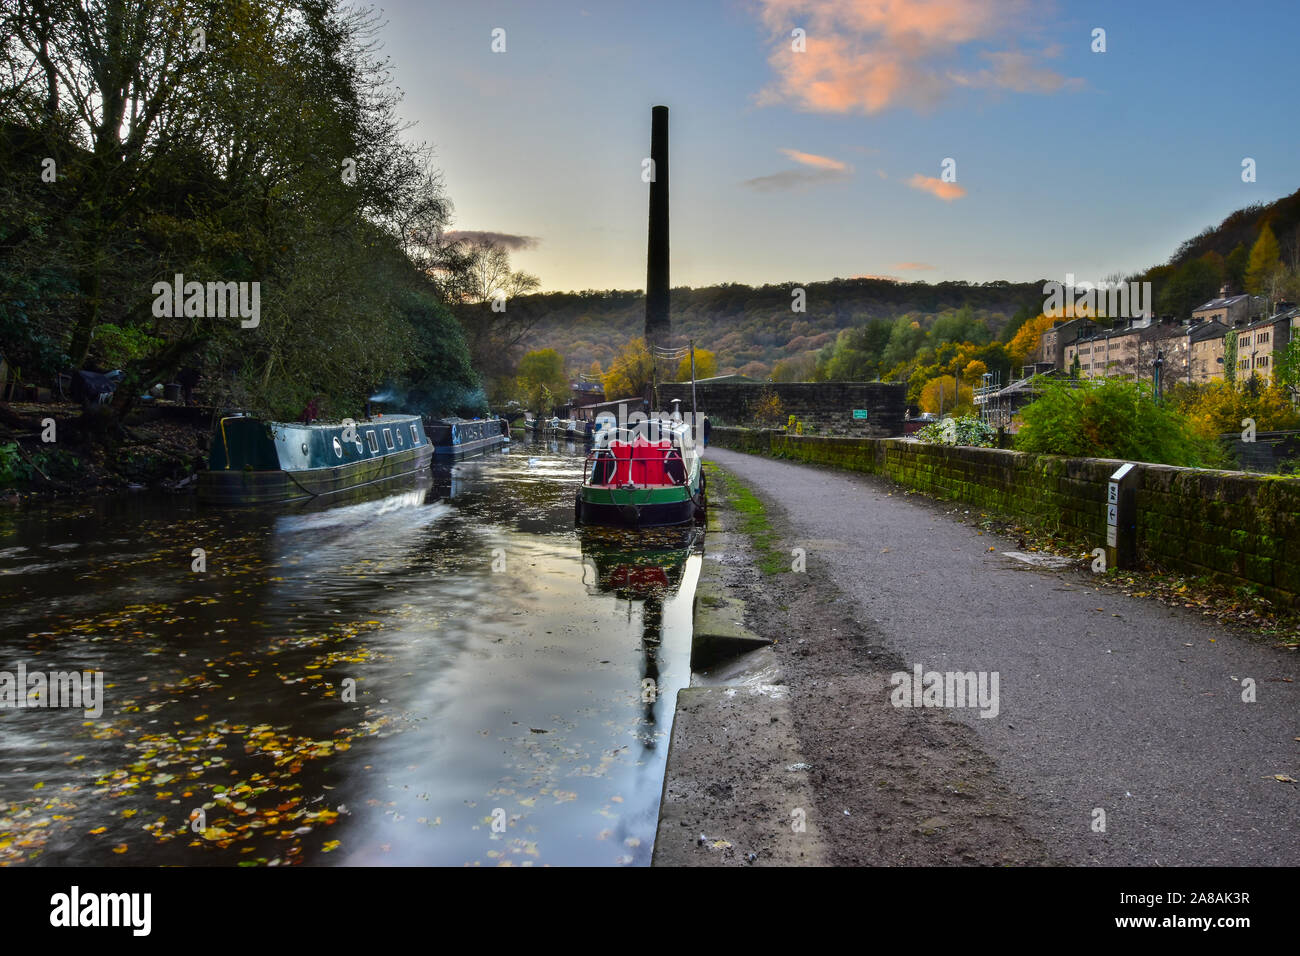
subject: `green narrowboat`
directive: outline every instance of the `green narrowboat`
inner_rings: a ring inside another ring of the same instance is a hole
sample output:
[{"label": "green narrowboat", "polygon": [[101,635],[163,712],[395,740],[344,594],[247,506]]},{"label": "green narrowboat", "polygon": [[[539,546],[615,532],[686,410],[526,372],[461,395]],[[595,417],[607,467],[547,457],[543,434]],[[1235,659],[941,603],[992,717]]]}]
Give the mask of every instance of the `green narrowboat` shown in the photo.
[{"label": "green narrowboat", "polygon": [[433,453],[420,416],[395,414],[351,422],[312,424],[276,422],[243,415],[223,417],[214,431],[208,470],[199,473],[198,492],[200,501],[221,505],[246,505],[294,501],[329,495],[427,470]]},{"label": "green narrowboat", "polygon": [[651,419],[630,428],[602,428],[595,433],[595,446],[587,457],[584,477],[575,501],[575,523],[643,528],[703,522],[706,508],[705,481],[700,458],[688,425],[678,421]]}]

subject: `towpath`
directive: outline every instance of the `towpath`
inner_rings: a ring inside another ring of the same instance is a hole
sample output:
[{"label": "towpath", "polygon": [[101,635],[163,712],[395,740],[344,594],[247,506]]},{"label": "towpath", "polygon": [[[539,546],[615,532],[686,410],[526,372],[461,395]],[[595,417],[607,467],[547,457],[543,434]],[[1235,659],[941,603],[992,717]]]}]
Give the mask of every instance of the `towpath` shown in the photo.
[{"label": "towpath", "polygon": [[[746,484],[766,502],[785,548],[805,548],[808,575],[778,574],[785,583],[801,577],[825,593],[805,598],[804,620],[773,615],[790,632],[778,635],[791,663],[847,640],[859,649],[861,667],[876,666],[877,679],[862,681],[847,673],[823,674],[822,689],[853,687],[858,698],[822,703],[821,727],[804,726],[805,739],[828,733],[839,740],[805,745],[810,752],[851,754],[916,715],[859,696],[887,696],[891,689],[879,676],[893,669],[998,673],[997,716],[980,718],[978,709],[947,709],[943,721],[964,723],[998,790],[1008,793],[1020,845],[1027,836],[1057,862],[1118,865],[1300,865],[1300,786],[1277,777],[1300,779],[1300,665],[1295,654],[1226,630],[1188,611],[1097,587],[1087,571],[1038,569],[1003,555],[1017,543],[979,530],[962,506],[909,494],[889,481],[710,448],[705,455]],[[873,790],[887,787],[896,767],[857,769],[853,781],[823,779],[823,794],[859,802],[858,815],[871,817]],[[890,823],[880,811],[855,839],[868,843]],[[800,685],[796,674],[791,693],[820,695],[816,680]],[[928,759],[912,744],[899,747],[898,759]],[[896,860],[927,860],[905,848],[890,850]],[[1247,677],[1255,683],[1256,702],[1241,699]],[[820,808],[826,816],[849,813],[835,805]],[[943,827],[942,816],[913,834]]]}]

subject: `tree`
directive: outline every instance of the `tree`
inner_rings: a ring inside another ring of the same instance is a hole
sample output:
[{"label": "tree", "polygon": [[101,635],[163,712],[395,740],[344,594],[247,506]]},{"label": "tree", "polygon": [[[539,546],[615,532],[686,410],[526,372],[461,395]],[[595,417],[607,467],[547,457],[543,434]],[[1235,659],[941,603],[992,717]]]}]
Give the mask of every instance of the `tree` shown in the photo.
[{"label": "tree", "polygon": [[1043,333],[1050,330],[1060,320],[1041,313],[1034,318],[1023,324],[1007,345],[1011,366],[1015,369],[1039,358]]},{"label": "tree", "polygon": [[[425,147],[407,142],[384,63],[374,55],[377,22],[372,14],[329,0],[158,4],[148,0],[26,0],[0,7],[0,65],[0,99],[0,168],[38,170],[44,156],[55,160],[56,180],[5,176],[0,195],[0,332],[5,339],[19,318],[6,299],[17,290],[28,327],[63,350],[72,364],[120,357],[126,377],[113,396],[113,417],[120,421],[145,386],[171,377],[183,363],[203,365],[205,389],[211,402],[252,408],[277,417],[297,414],[308,397],[322,396],[335,411],[354,414],[375,387],[410,372],[410,364],[445,353],[454,367],[465,353],[462,338],[431,311],[437,293],[415,256],[417,224],[431,230],[450,207]],[[188,281],[256,284],[260,290],[259,324],[245,327],[234,315],[162,314],[152,287],[180,272]],[[455,386],[474,392],[474,376],[453,371]],[[205,28],[205,46],[192,32],[199,23]]]},{"label": "tree", "polygon": [[1172,315],[1179,318],[1187,318],[1196,307],[1217,296],[1222,283],[1222,274],[1211,260],[1202,257],[1187,262],[1177,269],[1165,284],[1156,300],[1156,308],[1161,315]]},{"label": "tree", "polygon": [[646,396],[654,381],[654,359],[643,338],[638,338],[629,342],[611,364],[609,371],[602,377],[606,401],[629,398],[641,398]]},{"label": "tree", "polygon": [[886,368],[891,368],[912,358],[916,353],[925,339],[925,332],[918,321],[912,315],[904,315],[895,320],[890,330],[890,336],[881,356],[880,365]]},{"label": "tree", "polygon": [[983,376],[988,370],[987,364],[980,360],[972,360],[965,365],[962,371],[962,379],[965,383],[973,385],[982,385],[982,380]]},{"label": "tree", "polygon": [[1175,406],[1186,419],[1195,433],[1203,438],[1212,439],[1224,434],[1239,434],[1245,418],[1253,418],[1259,431],[1295,429],[1300,423],[1300,413],[1292,403],[1287,389],[1279,383],[1255,388],[1237,387],[1231,382],[1219,381],[1191,387],[1185,386],[1176,393]]},{"label": "tree", "polygon": [[408,368],[398,382],[406,392],[408,409],[433,416],[456,415],[473,417],[486,413],[488,408],[479,377],[474,368],[459,323],[446,306],[438,301],[431,287],[406,292],[397,301],[398,316],[414,329]]},{"label": "tree", "polygon": [[528,408],[536,410],[539,414],[548,415],[557,398],[567,395],[569,382],[565,372],[563,358],[552,348],[528,352],[519,363],[517,378],[519,393],[523,396]]},{"label": "tree", "polygon": [[1300,400],[1300,337],[1293,337],[1284,349],[1274,353],[1274,381],[1281,388],[1285,389],[1293,402]]},{"label": "tree", "polygon": [[946,375],[932,379],[924,384],[920,392],[919,403],[922,411],[931,413],[952,412],[959,406],[973,406],[973,390],[967,385],[961,385],[959,393],[957,380],[951,376]]},{"label": "tree", "polygon": [[1230,293],[1244,288],[1245,278],[1249,257],[1249,253],[1243,243],[1238,243],[1225,259],[1225,281]]},{"label": "tree", "polygon": [[778,361],[773,367],[772,376],[774,382],[785,383],[811,381],[817,370],[817,359],[815,355],[810,353],[805,354]]},{"label": "tree", "polygon": [[[695,379],[711,378],[717,375],[717,363],[715,354],[711,351],[704,349],[696,349],[695,354]],[[678,366],[676,378],[678,382],[690,382],[692,370],[690,354],[682,358]]]},{"label": "tree", "polygon": [[1025,323],[1031,320],[1041,313],[1042,309],[1041,303],[1036,302],[1023,305],[1015,312],[1002,330],[1001,338],[1002,342],[1010,342],[1014,336]]},{"label": "tree", "polygon": [[929,335],[930,340],[936,344],[948,342],[969,342],[981,344],[990,341],[991,335],[985,323],[976,320],[969,305],[965,305],[958,311],[943,315],[936,319],[931,327]]},{"label": "tree", "polygon": [[1280,248],[1269,223],[1264,223],[1258,237],[1250,251],[1245,277],[1245,286],[1248,293],[1262,295],[1271,291],[1270,284],[1280,263]]}]

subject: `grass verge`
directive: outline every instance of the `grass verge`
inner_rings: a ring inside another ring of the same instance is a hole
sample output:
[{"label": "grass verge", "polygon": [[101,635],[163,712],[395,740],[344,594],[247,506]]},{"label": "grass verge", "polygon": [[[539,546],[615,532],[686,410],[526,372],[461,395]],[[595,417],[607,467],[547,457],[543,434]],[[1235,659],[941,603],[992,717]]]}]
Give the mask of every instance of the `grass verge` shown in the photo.
[{"label": "grass verge", "polygon": [[726,506],[738,514],[737,530],[748,536],[756,552],[756,566],[766,575],[774,575],[788,569],[784,553],[777,548],[777,535],[769,519],[764,505],[743,482],[711,462],[705,462],[704,467],[709,486],[710,496],[716,495],[720,486],[725,499]]}]

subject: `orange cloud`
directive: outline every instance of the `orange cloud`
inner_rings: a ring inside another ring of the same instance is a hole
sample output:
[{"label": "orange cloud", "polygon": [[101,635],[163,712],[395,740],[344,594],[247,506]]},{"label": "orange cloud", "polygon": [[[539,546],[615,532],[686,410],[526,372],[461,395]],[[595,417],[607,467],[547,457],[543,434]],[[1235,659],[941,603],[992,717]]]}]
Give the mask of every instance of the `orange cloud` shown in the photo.
[{"label": "orange cloud", "polygon": [[893,268],[899,271],[933,271],[936,267],[927,263],[915,262],[900,262],[892,265]]},{"label": "orange cloud", "polygon": [[821,169],[840,171],[848,171],[850,167],[845,163],[831,158],[803,152],[797,150],[784,148],[779,150],[799,163]]},{"label": "orange cloud", "polygon": [[956,183],[944,181],[938,178],[915,174],[908,181],[908,185],[916,189],[928,192],[940,199],[947,201],[953,201],[966,195],[965,189]]},{"label": "orange cloud", "polygon": [[[990,67],[968,72],[952,66],[968,44],[1002,42],[1026,22],[1034,22],[1028,0],[753,0],[771,38],[769,61],[776,79],[756,96],[760,105],[791,103],[805,111],[872,114],[898,105],[927,110],[956,87],[1000,88],[1023,92],[1053,92],[1081,84],[1040,65],[1034,55],[1018,52],[982,52]],[[795,27],[805,30],[805,51],[793,50],[791,32]],[[1059,51],[1051,47],[1038,56],[1049,57]]]},{"label": "orange cloud", "polygon": [[783,148],[781,152],[810,169],[792,169],[743,181],[742,185],[762,191],[769,191],[804,188],[828,182],[841,181],[850,177],[854,168],[846,163],[829,157]]}]

